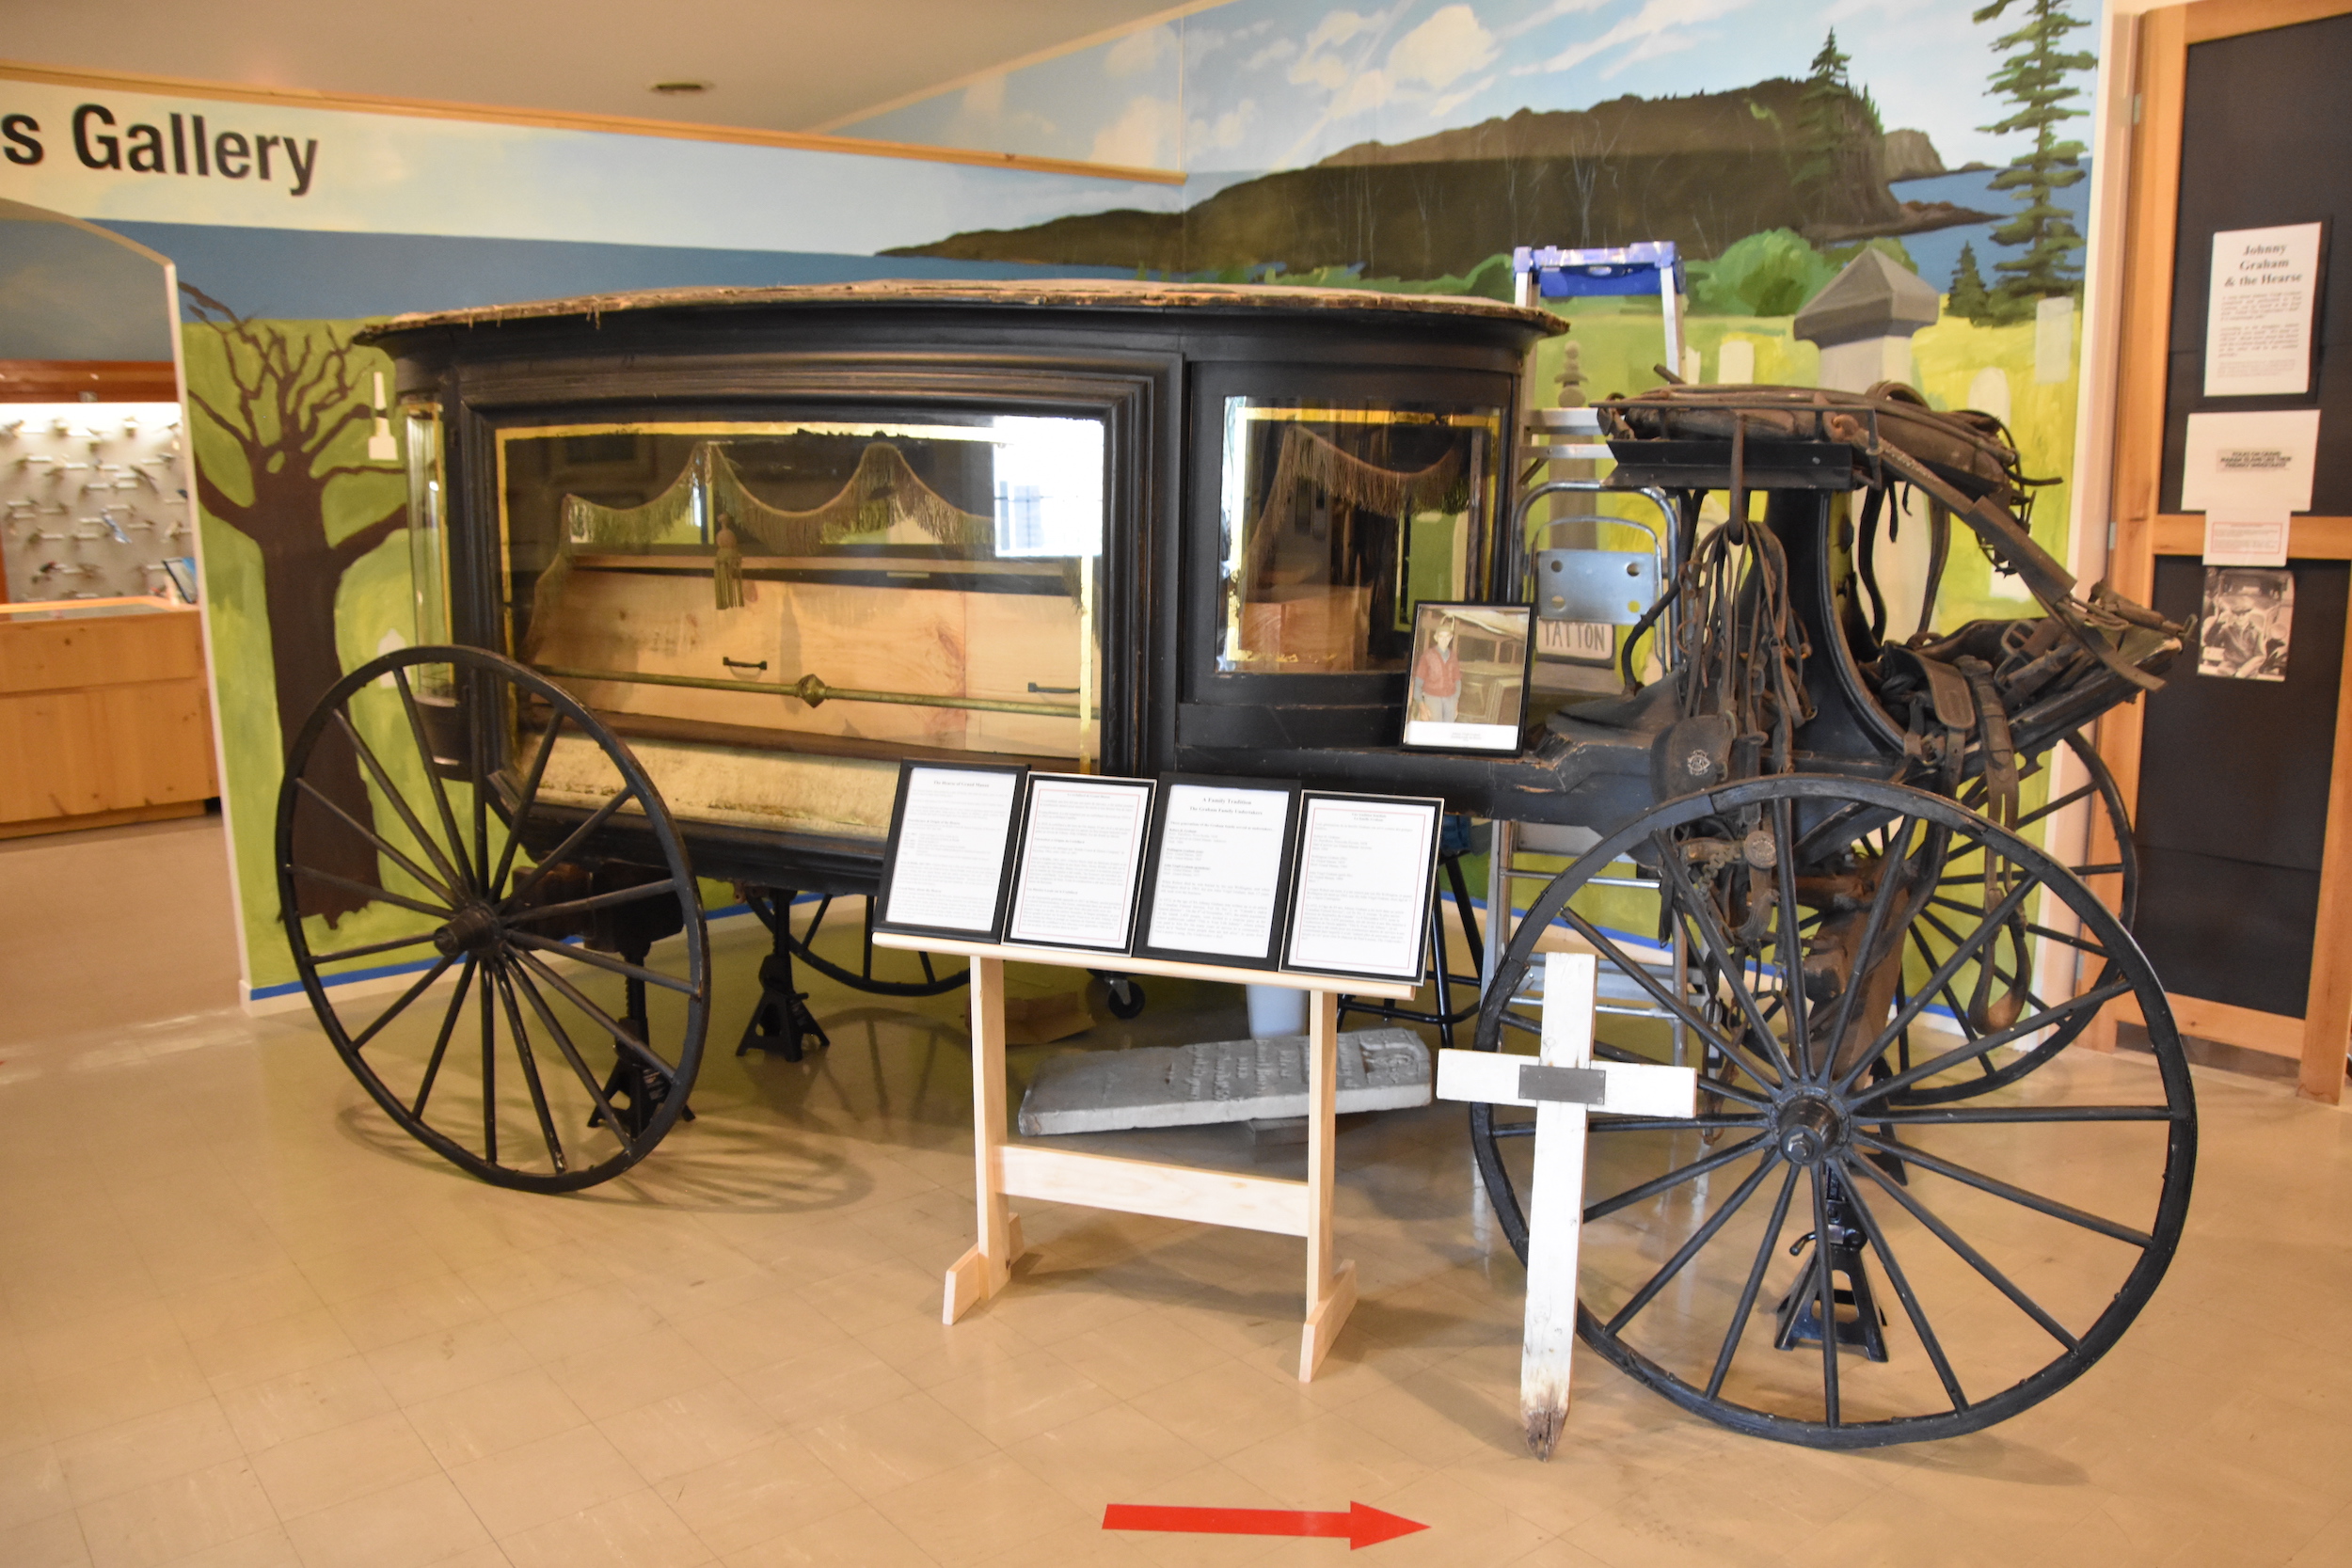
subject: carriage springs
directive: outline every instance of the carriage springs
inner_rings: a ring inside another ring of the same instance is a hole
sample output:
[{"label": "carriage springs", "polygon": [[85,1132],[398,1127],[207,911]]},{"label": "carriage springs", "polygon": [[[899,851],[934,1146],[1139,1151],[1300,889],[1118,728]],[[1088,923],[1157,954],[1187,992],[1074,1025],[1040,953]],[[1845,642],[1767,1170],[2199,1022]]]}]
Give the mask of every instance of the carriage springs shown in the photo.
[{"label": "carriage springs", "polygon": [[[83,166],[93,169],[269,182],[285,181],[293,197],[306,196],[317,170],[318,140],[209,128],[204,115],[168,114],[167,126],[140,123],[119,125],[116,114],[103,103],[86,103],[73,109],[67,140]],[[0,151],[18,166],[41,164],[48,155],[43,127],[33,116],[18,113],[0,117]]]}]

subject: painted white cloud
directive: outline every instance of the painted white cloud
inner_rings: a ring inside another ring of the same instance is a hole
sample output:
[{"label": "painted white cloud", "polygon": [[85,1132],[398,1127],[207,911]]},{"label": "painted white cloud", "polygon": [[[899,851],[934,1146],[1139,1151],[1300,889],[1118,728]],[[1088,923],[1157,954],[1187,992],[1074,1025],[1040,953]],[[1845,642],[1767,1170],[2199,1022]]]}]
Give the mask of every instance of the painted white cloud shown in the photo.
[{"label": "painted white cloud", "polygon": [[977,141],[1000,141],[1011,138],[1028,137],[1032,145],[1044,146],[1059,133],[1052,121],[1031,110],[1007,107],[1008,74],[996,71],[968,84],[959,96],[955,121],[961,135]]},{"label": "painted white cloud", "polygon": [[[1287,74],[1294,84],[1330,93],[1316,120],[1317,129],[1366,114],[1391,103],[1422,103],[1492,63],[1500,55],[1496,40],[1469,4],[1454,3],[1443,7],[1391,44],[1381,66],[1371,66],[1365,58],[1395,14],[1371,20],[1352,11],[1329,12],[1309,35],[1299,56]],[[1362,40],[1351,61],[1337,46]],[[1454,95],[1448,107],[1469,94]]]},{"label": "painted white cloud", "polygon": [[962,109],[965,114],[985,118],[994,117],[1003,111],[1008,81],[1007,72],[997,71],[975,80],[963,89]]},{"label": "painted white cloud", "polygon": [[1199,66],[1212,55],[1232,49],[1236,49],[1270,32],[1276,24],[1270,16],[1238,28],[1226,28],[1206,25],[1197,19],[1184,19],[1176,23],[1188,69]]},{"label": "painted white cloud", "polygon": [[1375,26],[1375,21],[1352,10],[1336,10],[1327,14],[1308,35],[1303,43],[1304,51],[1312,54],[1326,45],[1343,43]]},{"label": "painted white cloud", "polygon": [[1327,120],[1340,120],[1375,109],[1389,101],[1394,89],[1394,84],[1386,72],[1375,69],[1359,71],[1343,81],[1324,116]]},{"label": "painted white cloud", "polygon": [[1229,150],[1239,146],[1259,114],[1255,99],[1246,99],[1231,109],[1212,119],[1195,119],[1187,126],[1186,148],[1187,163],[1194,151],[1205,150]]},{"label": "painted white cloud", "polygon": [[1397,82],[1420,82],[1440,90],[1494,61],[1498,53],[1496,40],[1468,4],[1447,5],[1406,34],[1391,49],[1387,61],[1388,74]]},{"label": "painted white cloud", "polygon": [[1516,38],[1565,16],[1585,13],[1601,8],[1610,0],[1549,0],[1547,4],[1515,22],[1503,25],[1496,29],[1496,37],[1504,40]]},{"label": "painted white cloud", "polygon": [[1443,117],[1464,103],[1491,87],[1498,79],[1497,74],[1489,73],[1456,91],[1440,95],[1429,103],[1426,114],[1433,119]]},{"label": "painted white cloud", "polygon": [[1291,66],[1287,73],[1289,81],[1297,86],[1318,87],[1328,92],[1336,92],[1343,88],[1355,72],[1351,66],[1335,54],[1311,50],[1302,54]]},{"label": "painted white cloud", "polygon": [[[1377,44],[1378,36],[1394,19],[1394,15],[1369,17],[1351,10],[1336,10],[1327,13],[1308,34],[1286,75],[1294,85],[1319,89],[1333,96],[1318,119],[1324,122],[1375,107],[1389,97],[1390,78],[1368,66],[1369,51]],[[1363,37],[1363,45],[1343,55],[1338,48]]]},{"label": "painted white cloud", "polygon": [[1093,139],[1089,158],[1098,163],[1148,167],[1174,167],[1179,160],[1178,137],[1182,123],[1178,105],[1174,101],[1140,94],[1130,101],[1119,118],[1100,131]]},{"label": "painted white cloud", "polygon": [[1891,20],[1899,20],[1922,11],[1931,4],[1931,0],[1836,0],[1820,17],[1820,22],[1830,26],[1855,18],[1876,15]]},{"label": "painted white cloud", "polygon": [[1104,71],[1112,78],[1126,78],[1148,71],[1177,45],[1176,32],[1165,24],[1127,35],[1109,47],[1104,55]]},{"label": "painted white cloud", "polygon": [[1604,79],[1613,78],[1637,63],[1658,58],[1692,48],[1701,40],[1697,36],[1685,32],[1660,32],[1644,39],[1602,71]]},{"label": "painted white cloud", "polygon": [[1289,59],[1298,53],[1296,41],[1283,38],[1265,45],[1250,56],[1244,66],[1245,71],[1254,71]]},{"label": "painted white cloud", "polygon": [[1717,20],[1743,8],[1749,0],[1647,0],[1639,11],[1590,40],[1582,40],[1536,64],[1516,68],[1513,74],[1551,73],[1572,70],[1607,52],[1629,44],[1635,46],[1626,61],[1654,57],[1687,45],[1688,40],[1675,40],[1676,30]]}]

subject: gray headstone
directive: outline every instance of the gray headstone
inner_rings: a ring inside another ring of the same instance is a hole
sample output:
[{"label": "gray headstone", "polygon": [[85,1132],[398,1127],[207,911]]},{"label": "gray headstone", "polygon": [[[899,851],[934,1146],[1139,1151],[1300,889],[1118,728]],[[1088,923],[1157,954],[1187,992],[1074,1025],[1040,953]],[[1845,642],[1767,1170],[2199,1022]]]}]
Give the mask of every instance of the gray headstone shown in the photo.
[{"label": "gray headstone", "polygon": [[[1308,1113],[1304,1035],[1060,1055],[1041,1063],[1025,1096],[1017,1121],[1020,1132],[1029,1136],[1298,1117]],[[1415,1107],[1431,1101],[1431,1059],[1426,1046],[1408,1029],[1387,1028],[1343,1033],[1338,1037],[1336,1102],[1340,1114]]]},{"label": "gray headstone", "polygon": [[1876,250],[1864,250],[1798,311],[1792,323],[1793,336],[1826,348],[1847,342],[1888,337],[1907,337],[1939,320],[1941,301],[1937,289]]}]

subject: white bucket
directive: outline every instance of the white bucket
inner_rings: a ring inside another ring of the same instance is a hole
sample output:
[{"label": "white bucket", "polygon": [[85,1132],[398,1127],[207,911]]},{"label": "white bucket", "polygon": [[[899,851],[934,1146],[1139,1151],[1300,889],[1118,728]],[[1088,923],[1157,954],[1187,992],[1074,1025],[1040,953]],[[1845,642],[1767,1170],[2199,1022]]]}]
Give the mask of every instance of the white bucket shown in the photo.
[{"label": "white bucket", "polygon": [[1308,991],[1273,986],[1247,985],[1246,990],[1250,1037],[1261,1039],[1306,1034],[1308,1025]]}]

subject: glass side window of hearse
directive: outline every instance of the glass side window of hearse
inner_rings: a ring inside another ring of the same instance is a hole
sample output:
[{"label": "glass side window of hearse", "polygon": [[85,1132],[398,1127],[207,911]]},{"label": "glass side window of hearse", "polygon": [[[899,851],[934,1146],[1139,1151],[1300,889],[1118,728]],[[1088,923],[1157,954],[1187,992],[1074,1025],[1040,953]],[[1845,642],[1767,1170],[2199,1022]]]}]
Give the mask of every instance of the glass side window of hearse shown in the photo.
[{"label": "glass side window of hearse", "polygon": [[1222,575],[1217,668],[1226,673],[1295,674],[1393,672],[1407,667],[1416,602],[1468,598],[1484,575],[1500,410],[1382,403],[1341,405],[1238,397],[1225,399],[1221,475]]},{"label": "glass side window of hearse", "polygon": [[[789,767],[861,774],[909,754],[964,752],[1019,756],[1047,766],[1089,769],[1097,753],[1098,571],[1104,538],[1104,428],[1097,420],[953,412],[903,418],[506,428],[499,436],[511,651],[580,694],[637,747],[721,747],[802,753]],[[738,771],[729,803],[705,815],[767,820]],[[833,794],[808,787],[776,808],[787,816]]]},{"label": "glass side window of hearse", "polygon": [[421,644],[445,644],[452,641],[441,418],[438,404],[428,398],[410,397],[402,402],[404,438],[401,444],[405,462],[408,500],[408,526],[415,641]]}]

